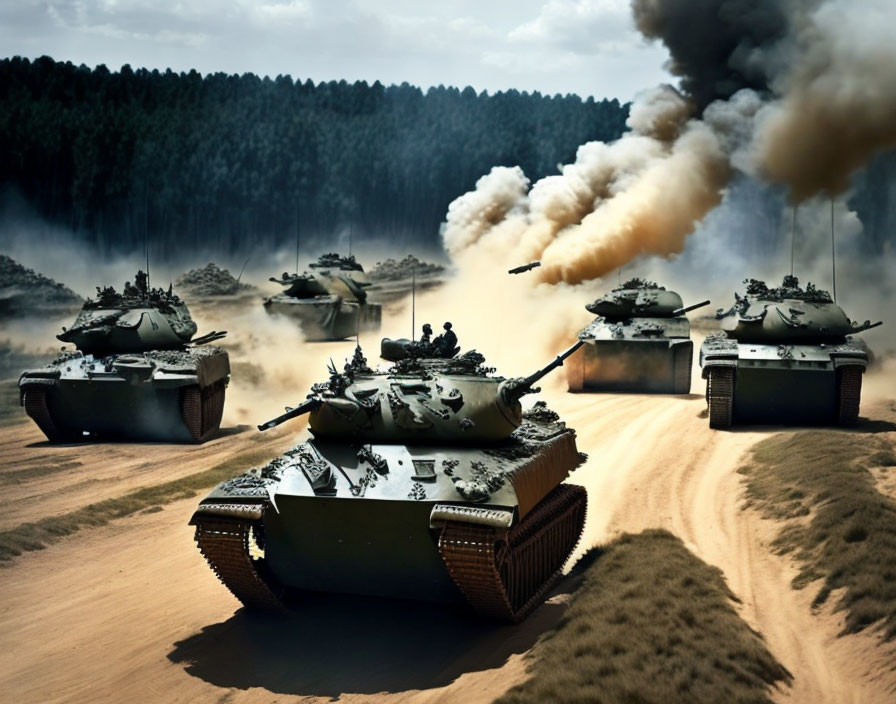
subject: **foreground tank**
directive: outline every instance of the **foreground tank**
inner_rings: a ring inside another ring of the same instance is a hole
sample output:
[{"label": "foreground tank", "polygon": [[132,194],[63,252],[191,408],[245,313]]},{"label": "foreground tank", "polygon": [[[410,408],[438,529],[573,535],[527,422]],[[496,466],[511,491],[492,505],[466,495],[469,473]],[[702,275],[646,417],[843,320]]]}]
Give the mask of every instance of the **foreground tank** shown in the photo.
[{"label": "foreground tank", "polygon": [[567,367],[567,380],[570,391],[595,391],[686,394],[690,392],[693,343],[690,339],[690,325],[684,313],[708,304],[708,300],[685,308],[680,295],[650,282],[632,279],[585,307],[598,317],[578,335],[586,343],[582,351],[573,357]]},{"label": "foreground tank", "polygon": [[858,417],[863,374],[868,362],[868,352],[862,340],[854,340],[851,335],[881,325],[867,321],[861,325],[852,322],[826,291],[816,289],[810,282],[803,291],[796,277],[786,276],[781,287],[769,289],[764,282],[753,279],[746,281],[747,287],[745,296],[735,295],[736,303],[730,310],[718,312],[723,331],[707,337],[699,352],[703,378],[707,380],[707,398],[710,428],[726,428],[735,423],[798,423],[854,425]]},{"label": "foreground tank", "polygon": [[195,340],[196,327],[185,304],[170,290],[149,289],[146,275],[138,271],[136,285],[126,284],[122,294],[109,287],[98,290],[97,300],[88,299],[71,328],[63,330],[57,339],[75,344],[77,352],[63,352],[53,363],[43,368],[25,371],[19,379],[20,398],[25,410],[51,442],[69,442],[92,438],[193,442],[203,441],[219,428],[230,370],[227,352],[216,346],[202,346],[224,335],[216,332]]},{"label": "foreground tank", "polygon": [[297,320],[300,324],[306,339],[314,341],[339,340],[354,336],[360,332],[379,330],[381,319],[381,306],[367,302],[366,288],[371,285],[362,267],[352,256],[344,257],[332,253],[321,256],[316,263],[309,264],[312,271],[294,275],[285,274],[279,279],[273,278],[269,279],[286,287],[283,292],[265,300],[264,306],[268,313],[285,315]]},{"label": "foreground tank", "polygon": [[308,412],[311,438],[269,463],[219,485],[203,500],[191,520],[198,546],[221,581],[250,609],[279,611],[307,591],[349,593],[448,602],[465,600],[484,617],[507,621],[520,621],[545,598],[581,535],[587,501],[585,489],[561,482],[585,459],[577,450],[574,432],[541,402],[524,414],[518,400],[536,389],[532,386],[578,347],[579,343],[536,374],[521,380],[493,376],[475,351],[456,358],[405,358],[386,371],[371,371],[359,350],[341,375],[332,367],[329,382],[315,385],[302,405],[263,426],[262,430]]}]

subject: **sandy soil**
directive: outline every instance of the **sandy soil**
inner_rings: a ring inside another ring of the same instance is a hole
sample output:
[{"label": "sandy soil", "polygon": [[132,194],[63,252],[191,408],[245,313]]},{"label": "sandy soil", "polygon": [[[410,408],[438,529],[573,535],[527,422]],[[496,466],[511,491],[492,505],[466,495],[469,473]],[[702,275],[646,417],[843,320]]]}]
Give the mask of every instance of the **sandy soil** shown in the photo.
[{"label": "sandy soil", "polygon": [[[90,701],[200,701],[247,702],[340,700],[355,701],[450,702],[488,701],[525,677],[524,654],[563,612],[563,589],[522,626],[497,628],[476,623],[463,612],[420,605],[332,597],[315,599],[291,619],[268,621],[247,618],[209,570],[193,544],[188,520],[196,502],[192,498],[76,534],[0,569],[0,690],[17,702]],[[679,535],[698,556],[721,569],[739,599],[742,616],[764,635],[773,654],[794,674],[794,685],[775,694],[781,702],[887,702],[896,696],[891,650],[878,646],[871,634],[838,638],[839,616],[810,613],[811,590],[796,592],[789,587],[794,567],[768,550],[775,526],[740,508],[741,488],[736,469],[746,449],[773,429],[717,433],[708,430],[702,397],[568,395],[555,382],[543,395],[579,433],[579,446],[591,459],[572,479],[589,488],[589,518],[579,553],[622,532],[662,526]],[[0,428],[0,477],[7,499],[2,525],[8,527],[201,469],[264,441],[276,455],[290,439],[288,432],[269,438],[235,428],[204,446],[84,445],[50,448],[29,423]],[[865,404],[866,415],[879,411]]]}]

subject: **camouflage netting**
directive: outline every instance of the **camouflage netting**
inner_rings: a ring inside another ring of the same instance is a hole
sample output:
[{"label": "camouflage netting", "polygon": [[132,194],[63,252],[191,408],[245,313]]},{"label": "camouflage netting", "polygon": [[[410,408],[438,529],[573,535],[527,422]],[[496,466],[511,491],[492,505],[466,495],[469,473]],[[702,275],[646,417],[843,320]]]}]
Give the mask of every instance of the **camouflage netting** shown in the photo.
[{"label": "camouflage netting", "polygon": [[368,273],[368,277],[373,281],[390,281],[410,279],[415,273],[417,277],[431,276],[442,274],[445,270],[444,266],[434,263],[422,262],[412,255],[408,255],[403,259],[399,261],[390,258],[383,262],[378,262]]},{"label": "camouflage netting", "polygon": [[79,306],[83,299],[67,287],[23,266],[7,256],[0,254],[0,315],[6,315],[36,312],[47,306]]},{"label": "camouflage netting", "polygon": [[215,263],[209,263],[204,268],[191,270],[177,279],[176,284],[177,288],[187,295],[199,296],[234,295],[241,293],[247,293],[254,290],[253,286],[241,282],[234,278],[228,270],[219,268]]}]

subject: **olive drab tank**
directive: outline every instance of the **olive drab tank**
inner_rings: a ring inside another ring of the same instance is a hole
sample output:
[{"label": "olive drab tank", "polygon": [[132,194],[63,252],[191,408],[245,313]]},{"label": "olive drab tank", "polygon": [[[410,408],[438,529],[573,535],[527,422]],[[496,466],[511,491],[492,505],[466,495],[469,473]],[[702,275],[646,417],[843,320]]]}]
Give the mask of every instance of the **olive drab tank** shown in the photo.
[{"label": "olive drab tank", "polygon": [[764,282],[753,279],[746,280],[746,295],[735,294],[735,305],[727,311],[720,310],[717,316],[721,321],[722,331],[707,337],[700,350],[700,361],[707,384],[707,398],[710,428],[726,428],[735,423],[807,423],[853,425],[858,418],[862,377],[868,362],[868,352],[863,342],[850,336],[881,324],[868,321],[858,324],[851,321],[826,291],[817,289],[810,282],[804,291],[795,276],[785,276],[781,287],[770,289]]},{"label": "olive drab tank", "polygon": [[288,316],[298,320],[307,341],[339,340],[354,336],[359,332],[376,331],[380,328],[381,314],[381,305],[368,302],[366,289],[371,285],[362,267],[353,256],[344,257],[330,252],[321,256],[318,261],[310,264],[310,272],[292,275],[284,273],[280,279],[274,278],[269,279],[286,287],[281,293],[266,299],[263,304],[268,313]]},{"label": "olive drab tank", "polygon": [[222,583],[249,608],[276,611],[300,600],[304,590],[468,603],[485,618],[519,621],[543,600],[582,534],[587,500],[584,488],[562,482],[585,458],[577,450],[574,432],[541,402],[524,413],[519,398],[539,390],[533,385],[577,348],[579,343],[528,378],[495,377],[475,350],[455,358],[454,349],[435,359],[407,355],[384,372],[370,369],[359,348],[341,373],[331,366],[329,380],[315,385],[302,404],[258,428],[266,429],[308,412],[311,437],[266,465],[218,485],[200,504],[191,520],[199,548]]},{"label": "olive drab tank", "polygon": [[634,278],[585,306],[587,310],[598,317],[579,334],[579,339],[586,343],[581,351],[572,358],[567,366],[567,380],[570,391],[640,392],[686,394],[690,392],[693,343],[690,338],[690,325],[684,313],[709,304],[708,300],[685,308],[679,294],[652,283]]},{"label": "olive drab tank", "polygon": [[67,442],[90,438],[197,442],[208,438],[220,425],[230,370],[227,352],[216,346],[202,346],[225,335],[215,332],[193,340],[197,328],[185,304],[170,289],[150,289],[146,274],[138,271],[135,286],[127,282],[121,294],[111,287],[97,288],[97,298],[87,300],[72,326],[57,336],[61,341],[73,343],[78,351],[64,352],[48,367],[25,371],[19,379],[20,399],[27,412],[51,442]]}]

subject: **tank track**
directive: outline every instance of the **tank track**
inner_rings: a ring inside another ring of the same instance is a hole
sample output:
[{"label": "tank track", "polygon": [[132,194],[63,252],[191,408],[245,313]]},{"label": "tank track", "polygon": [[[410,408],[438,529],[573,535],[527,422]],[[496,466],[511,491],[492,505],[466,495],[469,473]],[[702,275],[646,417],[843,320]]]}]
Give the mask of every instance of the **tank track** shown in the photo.
[{"label": "tank track", "polygon": [[858,365],[840,366],[837,371],[838,397],[837,422],[842,426],[853,426],[857,423],[859,411],[862,382],[862,375],[864,368]]},{"label": "tank track", "polygon": [[281,598],[284,592],[282,585],[265,569],[263,558],[253,558],[249,549],[253,539],[259,547],[263,547],[262,519],[255,517],[263,513],[264,505],[234,504],[215,508],[231,510],[232,516],[204,514],[200,508],[194,515],[190,523],[196,527],[195,540],[202,554],[218,578],[247,608],[276,613],[286,611]]},{"label": "tank track", "polygon": [[64,442],[70,439],[69,435],[59,430],[49,410],[46,399],[46,391],[42,386],[28,386],[23,389],[23,405],[28,416],[34,421],[50,442],[55,443]]},{"label": "tank track", "polygon": [[226,384],[225,380],[220,380],[202,389],[197,385],[185,387],[181,392],[181,411],[183,420],[194,442],[201,442],[205,440],[220,427],[224,405]]},{"label": "tank track", "polygon": [[719,367],[708,370],[707,383],[707,398],[710,429],[726,429],[731,427],[733,419],[733,402],[735,369],[731,367]]},{"label": "tank track", "polygon": [[521,621],[542,601],[561,575],[561,569],[578,542],[584,526],[587,503],[587,491],[581,486],[562,484],[557,487],[502,539],[494,527],[456,522],[448,522],[442,532],[439,541],[439,550],[452,579],[471,605],[479,614],[494,620],[513,622]]}]

